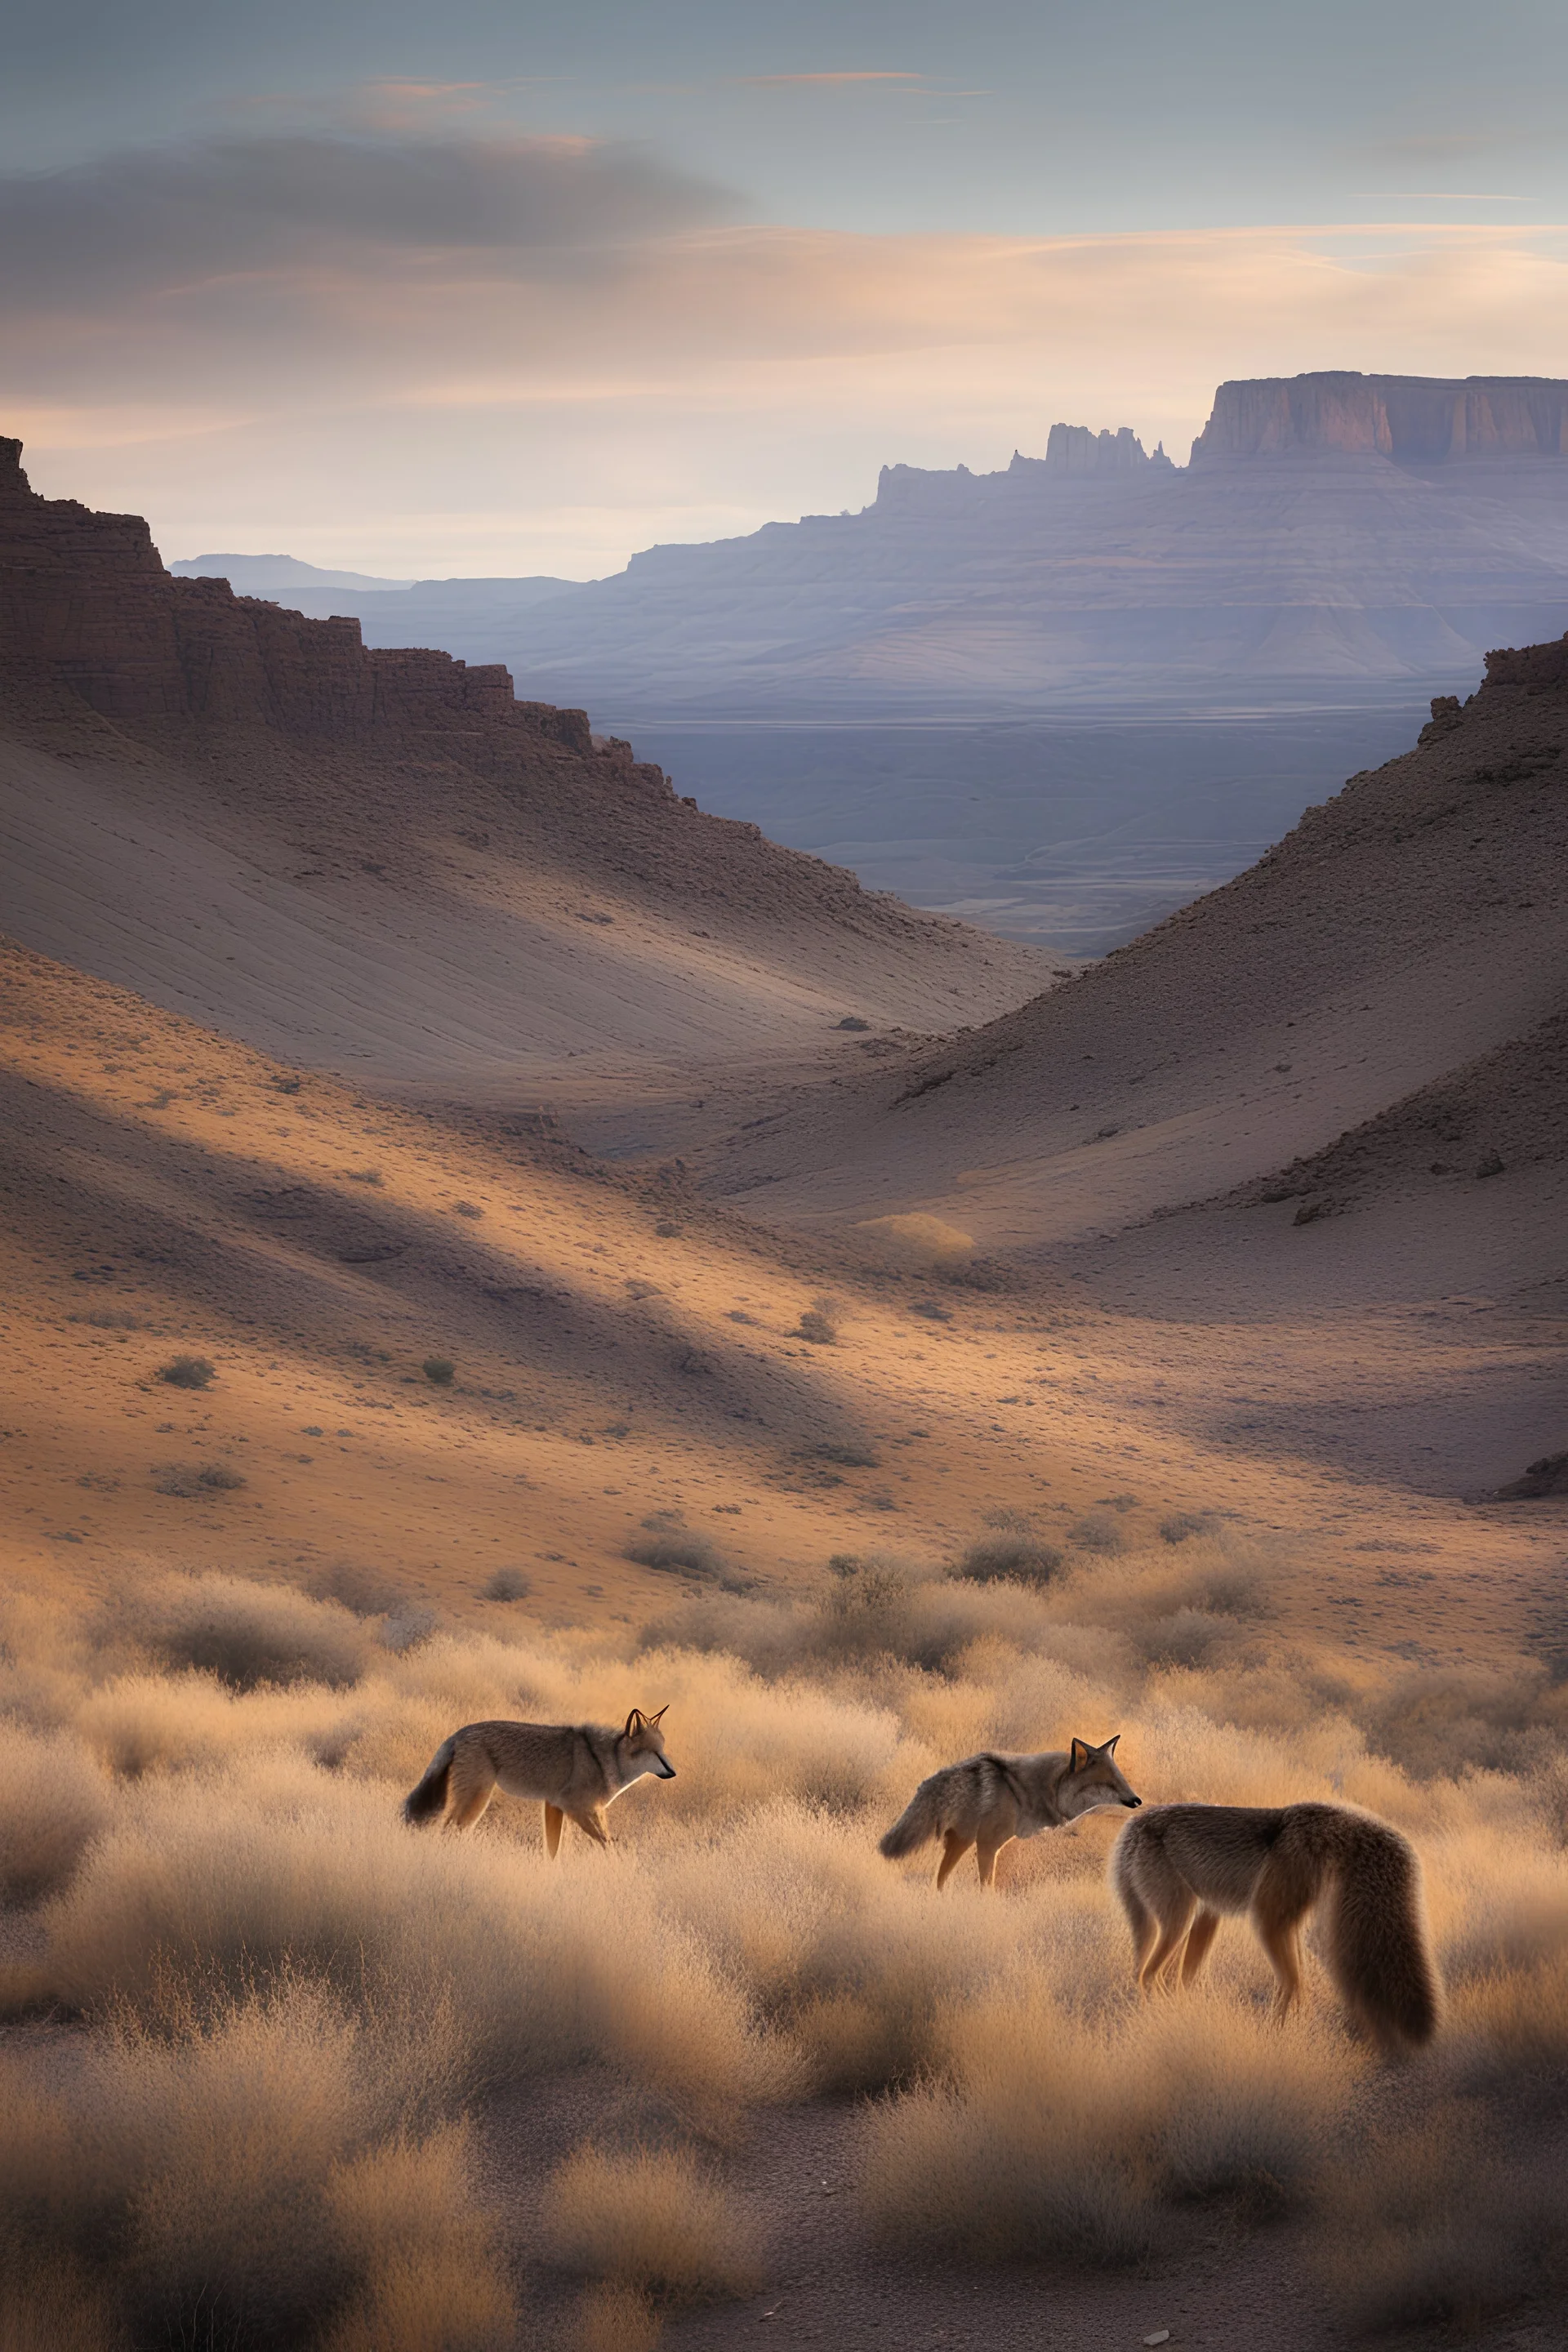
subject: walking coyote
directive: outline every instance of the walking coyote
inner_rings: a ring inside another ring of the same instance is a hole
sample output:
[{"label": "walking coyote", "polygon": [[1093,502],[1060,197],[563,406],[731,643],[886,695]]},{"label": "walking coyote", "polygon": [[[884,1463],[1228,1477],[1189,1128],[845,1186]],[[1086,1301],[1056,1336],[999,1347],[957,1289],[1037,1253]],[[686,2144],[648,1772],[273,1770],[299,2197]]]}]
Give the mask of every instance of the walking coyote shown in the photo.
[{"label": "walking coyote", "polygon": [[650,1717],[634,1707],[622,1728],[590,1725],[556,1727],[504,1721],[479,1722],[462,1727],[444,1741],[402,1808],[406,1821],[419,1826],[444,1816],[447,1826],[462,1830],[478,1823],[498,1787],[506,1794],[542,1801],[547,1852],[555,1856],[566,1817],[599,1844],[607,1843],[603,1809],[639,1778],[649,1772],[666,1780],[675,1777],[659,1727],[666,1707]]},{"label": "walking coyote", "polygon": [[1436,2028],[1438,1992],[1423,1920],[1418,1858],[1409,1843],[1392,1825],[1342,1806],[1310,1802],[1272,1809],[1176,1803],[1151,1807],[1123,1830],[1113,1849],[1110,1874],[1131,1923],[1142,1987],[1179,1971],[1184,1984],[1198,1973],[1224,1915],[1247,1913],[1279,1979],[1275,2013],[1282,2021],[1300,1992],[1300,1922],[1316,1905],[1323,1906],[1323,1953],[1331,1976],[1354,2018],[1388,2050],[1427,2042]]},{"label": "walking coyote", "polygon": [[1062,1825],[1094,1809],[1116,1805],[1137,1809],[1142,1802],[1113,1761],[1119,1733],[1099,1747],[1074,1738],[1068,1750],[1027,1754],[982,1752],[936,1771],[919,1785],[907,1808],[879,1841],[879,1852],[889,1859],[900,1859],[940,1835],[944,1843],[935,1882],[939,1892],[971,1845],[974,1845],[981,1885],[991,1885],[997,1852],[1008,1842]]}]

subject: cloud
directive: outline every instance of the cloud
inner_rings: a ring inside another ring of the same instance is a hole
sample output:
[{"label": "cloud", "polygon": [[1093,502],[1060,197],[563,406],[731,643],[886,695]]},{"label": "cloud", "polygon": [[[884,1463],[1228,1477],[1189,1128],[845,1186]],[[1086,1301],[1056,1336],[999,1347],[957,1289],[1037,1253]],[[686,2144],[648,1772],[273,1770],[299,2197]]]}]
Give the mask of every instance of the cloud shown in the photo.
[{"label": "cloud", "polygon": [[401,140],[300,134],[216,139],[181,149],[123,153],[59,173],[0,175],[0,305],[68,311],[85,303],[111,304],[191,281],[331,266],[377,272],[393,254],[582,252],[643,241],[736,214],[733,194],[679,173],[643,148],[574,138]]},{"label": "cloud", "polygon": [[1005,464],[1016,445],[1038,454],[1053,420],[1134,428],[1183,456],[1220,378],[1333,366],[1436,373],[1568,373],[1568,230],[1482,224],[1290,227],[1123,236],[868,236],[744,224],[736,203],[636,150],[583,141],[439,142],[279,137],[122,159],[48,181],[0,179],[0,430],[24,434],[41,486],[151,515],[169,550],[261,544],[389,572],[604,571],[655,538],[700,537],[866,500],[880,462]]},{"label": "cloud", "polygon": [[881,69],[824,71],[747,76],[736,78],[736,87],[835,86],[871,83],[921,83],[928,77],[915,72]]}]

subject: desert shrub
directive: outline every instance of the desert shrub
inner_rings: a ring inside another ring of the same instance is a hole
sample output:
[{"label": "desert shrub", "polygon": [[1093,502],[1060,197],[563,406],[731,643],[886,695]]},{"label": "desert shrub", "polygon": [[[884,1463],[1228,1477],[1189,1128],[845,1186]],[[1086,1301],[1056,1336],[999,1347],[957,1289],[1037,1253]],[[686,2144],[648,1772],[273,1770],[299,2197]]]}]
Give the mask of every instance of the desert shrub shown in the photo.
[{"label": "desert shrub", "polygon": [[494,1571],[483,1589],[483,1597],[497,1601],[510,1602],[527,1599],[532,1591],[531,1580],[526,1573],[513,1567],[502,1567]]},{"label": "desert shrub", "polygon": [[829,1581],[817,1604],[816,1623],[824,1648],[839,1655],[860,1656],[898,1648],[908,1634],[904,1605],[908,1590],[906,1579],[895,1564],[879,1558],[835,1553],[827,1562]]},{"label": "desert shrub", "polygon": [[440,1386],[449,1386],[454,1381],[456,1367],[452,1360],[433,1356],[423,1360],[422,1369],[425,1378],[433,1384]]},{"label": "desert shrub", "polygon": [[58,1891],[70,1880],[88,1845],[108,1819],[108,1795],[100,1772],[76,1740],[64,1732],[38,1735],[14,1722],[0,1721],[0,1786],[5,1793],[0,1811],[0,1904],[26,1906]]},{"label": "desert shrub", "polygon": [[1152,1665],[1159,1667],[1196,1668],[1207,1664],[1245,1636],[1245,1630],[1237,1620],[1218,1612],[1185,1605],[1130,1629],[1129,1637],[1135,1651]]},{"label": "desert shrub", "polygon": [[344,1170],[344,1180],[369,1186],[380,1187],[384,1180],[380,1170],[374,1168]]},{"label": "desert shrub", "polygon": [[313,1574],[309,1586],[314,1599],[337,1601],[359,1618],[384,1616],[398,1608],[403,1596],[397,1584],[380,1569],[352,1559],[339,1559]]},{"label": "desert shrub", "polygon": [[719,1576],[723,1564],[716,1548],[702,1533],[672,1525],[653,1524],[626,1545],[626,1557],[636,1564],[665,1571],[681,1571],[700,1577]]},{"label": "desert shrub", "polygon": [[1064,1558],[1060,1550],[1031,1535],[999,1533],[978,1539],[966,1548],[952,1573],[961,1578],[980,1583],[1004,1580],[1026,1583],[1046,1583],[1060,1570]]},{"label": "desert shrub", "polygon": [[949,1324],[952,1319],[952,1311],[933,1299],[918,1299],[910,1302],[910,1312],[925,1319]]},{"label": "desert shrub", "polygon": [[387,2138],[334,2173],[329,2190],[331,2222],[357,2275],[348,2305],[325,2333],[321,2352],[501,2352],[517,2342],[517,2314],[488,2217],[473,2195],[474,2155],[465,2125],[437,2130],[423,2140]]},{"label": "desert shrub", "polygon": [[309,1681],[341,1686],[356,1681],[366,1659],[365,1635],[349,1611],[335,1601],[312,1600],[289,1587],[264,1585],[219,1573],[170,1580],[140,1601],[126,1603],[119,1622],[169,1664],[211,1674],[236,1691]]},{"label": "desert shrub", "polygon": [[52,1995],[93,2018],[118,2016],[163,2036],[301,1980],[319,1981],[366,2032],[384,2018],[408,2045],[401,2065],[434,2075],[441,2101],[489,2083],[601,2056],[699,2110],[729,2102],[774,2098],[795,2083],[791,2054],[757,2032],[743,1997],[676,1922],[667,1920],[630,1976],[622,1963],[629,1915],[649,1916],[652,1899],[631,1855],[591,1856],[592,1871],[552,1869],[538,1848],[481,1835],[464,1841],[406,1830],[385,1783],[325,1776],[300,1759],[261,1751],[241,1770],[143,1781],[118,1823],[90,1847],[72,1884],[45,1915],[50,1938],[45,1969]]},{"label": "desert shrub", "polygon": [[838,1336],[837,1324],[821,1307],[814,1307],[803,1311],[792,1335],[816,1345],[835,1345]]},{"label": "desert shrub", "polygon": [[401,1655],[426,1643],[437,1631],[440,1621],[436,1612],[427,1606],[405,1601],[385,1616],[376,1637],[383,1648]]},{"label": "desert shrub", "polygon": [[1328,2177],[1319,2261],[1346,2319],[1361,2332],[1457,2323],[1465,2332],[1537,2296],[1560,2311],[1568,2284],[1568,2231],[1558,2174],[1545,2152],[1503,2143],[1485,2105],[1474,2101],[1447,2098],[1411,2123],[1381,2133]]},{"label": "desert shrub", "polygon": [[1093,1512],[1079,1519],[1068,1529],[1068,1541],[1079,1549],[1094,1554],[1108,1556],[1121,1554],[1129,1549],[1128,1538],[1115,1519],[1103,1512]]},{"label": "desert shrub", "polygon": [[457,1200],[452,1203],[453,1213],[468,1220],[479,1220],[483,1218],[485,1212],[479,1204],[465,1200]]},{"label": "desert shrub", "polygon": [[221,2003],[205,2021],[184,2015],[157,2036],[126,2021],[88,2049],[79,2074],[47,2101],[13,2061],[5,2146],[0,2152],[0,2215],[36,2245],[94,2268],[139,2340],[257,2347],[318,2341],[321,2326],[384,2304],[412,2243],[448,2244],[477,2281],[489,2273],[489,2331],[343,2336],[344,2345],[487,2347],[498,2343],[509,2297],[470,2208],[459,2126],[433,2129],[426,2118],[431,2087],[416,2035],[374,2036],[314,1984],[280,1983],[268,1998]]},{"label": "desert shrub", "polygon": [[1568,1685],[1553,1684],[1543,1667],[1536,1666],[1502,1675],[1472,1669],[1427,1670],[1413,1674],[1363,1704],[1358,1712],[1372,1748],[1422,1780],[1474,1769],[1522,1771],[1540,1768],[1568,1741]]},{"label": "desert shrub", "polygon": [[1211,1534],[1218,1523],[1215,1514],[1206,1512],[1184,1512],[1168,1516],[1159,1523],[1158,1532],[1162,1540],[1173,1546],[1181,1544],[1193,1538]]},{"label": "desert shrub", "polygon": [[153,1483],[156,1491],[165,1496],[185,1499],[200,1499],[216,1493],[238,1491],[247,1485],[245,1476],[226,1464],[216,1463],[205,1465],[167,1465],[153,1473]]},{"label": "desert shrub", "polygon": [[201,1390],[208,1386],[215,1376],[216,1368],[208,1359],[190,1354],[179,1354],[158,1370],[157,1378],[162,1381],[185,1390]]},{"label": "desert shrub", "polygon": [[760,2257],[752,2236],[732,2199],[689,2152],[679,2148],[612,2152],[589,2147],[578,2149],[559,2167],[548,2192],[544,2219],[550,2250],[562,2266],[679,2301],[747,2294],[761,2283]]},{"label": "desert shrub", "polygon": [[653,1228],[656,1236],[664,1239],[679,1237],[682,1231],[682,1227],[678,1222],[667,1218],[657,1221]]},{"label": "desert shrub", "polygon": [[130,2352],[130,2338],[110,2293],[84,2261],[57,2248],[39,2247],[31,2232],[16,2235],[0,2225],[0,2278],[4,2278],[4,2294],[0,2301],[0,2352]]},{"label": "desert shrub", "polygon": [[849,1442],[824,1442],[806,1449],[809,1456],[844,1467],[880,1467],[879,1456],[867,1445]]},{"label": "desert shrub", "polygon": [[[1285,2043],[1259,2010],[1196,1994],[1171,2004],[1104,2004],[1098,2015],[1066,2004],[1036,1969],[1018,1980],[1009,1971],[951,2020],[944,2076],[877,2110],[862,2129],[868,2205],[882,2235],[990,2259],[1064,2254],[1100,2263],[1136,2260],[1150,2247],[1169,2202],[1225,2194],[1271,2210],[1310,2196],[1360,2063],[1335,2031],[1313,2024]],[[1091,1922],[1069,1912],[1063,1925],[1081,1957]]]},{"label": "desert shrub", "polygon": [[654,2352],[663,2333],[661,2319],[649,2296],[640,2289],[614,2285],[589,2287],[579,2303],[573,2341],[574,2352]]}]

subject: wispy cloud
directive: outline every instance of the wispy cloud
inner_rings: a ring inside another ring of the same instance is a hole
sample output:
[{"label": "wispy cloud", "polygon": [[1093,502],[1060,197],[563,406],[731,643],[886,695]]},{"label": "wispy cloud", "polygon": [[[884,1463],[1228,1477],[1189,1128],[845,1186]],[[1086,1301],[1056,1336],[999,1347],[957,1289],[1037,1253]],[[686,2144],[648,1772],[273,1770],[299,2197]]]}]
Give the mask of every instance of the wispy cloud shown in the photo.
[{"label": "wispy cloud", "polygon": [[871,83],[919,84],[928,78],[916,72],[884,69],[859,69],[754,75],[732,78],[732,87],[837,86]]},{"label": "wispy cloud", "polygon": [[1041,446],[1053,419],[1134,427],[1178,451],[1203,422],[1216,379],[1334,366],[1437,373],[1568,373],[1568,227],[1447,218],[1061,238],[854,235],[745,224],[739,199],[673,171],[647,151],[584,141],[298,138],[232,141],[45,176],[0,178],[0,426],[43,445],[40,482],[117,508],[149,509],[167,546],[286,544],[321,557],[336,536],[390,572],[604,570],[637,545],[862,501],[883,459],[985,465]]},{"label": "wispy cloud", "polygon": [[178,150],[114,155],[68,172],[0,176],[0,303],[49,313],[79,310],[204,282],[324,269],[368,278],[444,251],[481,248],[496,257],[597,250],[642,242],[737,215],[734,194],[676,171],[646,149],[567,135],[528,139],[369,138],[299,134],[215,140]]}]

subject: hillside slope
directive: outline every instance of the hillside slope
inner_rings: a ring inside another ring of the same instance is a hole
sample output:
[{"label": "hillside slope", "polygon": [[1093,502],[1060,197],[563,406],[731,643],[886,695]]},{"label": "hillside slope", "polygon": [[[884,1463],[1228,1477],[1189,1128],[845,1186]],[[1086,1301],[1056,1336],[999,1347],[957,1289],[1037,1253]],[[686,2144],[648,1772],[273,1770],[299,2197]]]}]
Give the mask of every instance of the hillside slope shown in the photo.
[{"label": "hillside slope", "polygon": [[543,1077],[574,1060],[630,1088],[681,1082],[690,1067],[859,1054],[836,1024],[851,1015],[878,1031],[935,1032],[1017,1002],[1050,975],[1041,957],[862,890],[854,877],[696,809],[624,743],[595,741],[583,713],[515,701],[508,675],[419,650],[366,652],[353,619],[308,620],[209,581],[171,579],[141,521],[34,497],[11,442],[0,443],[0,929],[280,1055],[386,1083],[528,1099]]},{"label": "hillside slope", "polygon": [[[914,1073],[847,1087],[791,1123],[733,1139],[713,1163],[710,1181],[773,1214],[853,1217],[884,1206],[942,1208],[994,1245],[1031,1251],[1081,1241],[1247,1184],[1311,1154],[1477,1057],[1492,1055],[1568,1007],[1568,641],[1489,659],[1488,681],[1466,707],[1442,702],[1415,751],[1352,781],[1253,867],[1058,991],[971,1034]],[[1560,1057],[1523,1055],[1542,1087],[1561,1084]],[[1470,1146],[1478,1161],[1492,1148],[1479,1129]]]}]

